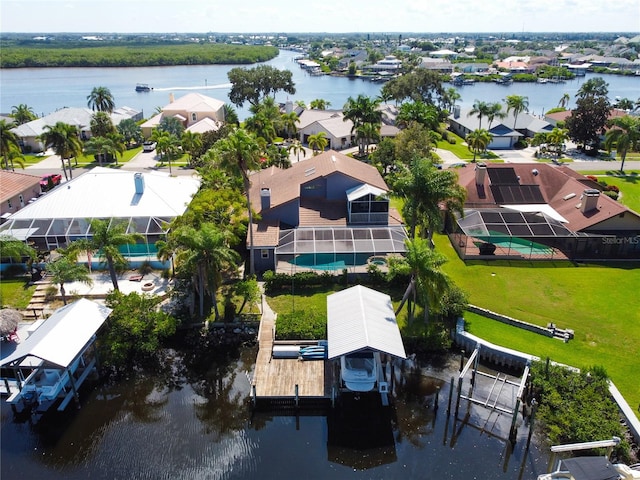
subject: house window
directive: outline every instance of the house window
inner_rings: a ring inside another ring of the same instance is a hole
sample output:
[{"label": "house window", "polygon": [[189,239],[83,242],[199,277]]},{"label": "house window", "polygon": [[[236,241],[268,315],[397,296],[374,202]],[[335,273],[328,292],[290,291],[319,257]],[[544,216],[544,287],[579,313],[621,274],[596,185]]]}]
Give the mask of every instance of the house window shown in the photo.
[{"label": "house window", "polygon": [[8,207],[9,209],[13,208],[12,205],[12,203],[10,199],[8,201]]},{"label": "house window", "polygon": [[20,194],[19,197],[20,206],[23,207],[24,207],[24,198],[22,194]]},{"label": "house window", "polygon": [[195,122],[196,120],[197,122],[197,113],[191,113],[191,120]]},{"label": "house window", "polygon": [[269,257],[269,250],[267,249],[261,249],[261,258],[264,259],[268,259]]}]

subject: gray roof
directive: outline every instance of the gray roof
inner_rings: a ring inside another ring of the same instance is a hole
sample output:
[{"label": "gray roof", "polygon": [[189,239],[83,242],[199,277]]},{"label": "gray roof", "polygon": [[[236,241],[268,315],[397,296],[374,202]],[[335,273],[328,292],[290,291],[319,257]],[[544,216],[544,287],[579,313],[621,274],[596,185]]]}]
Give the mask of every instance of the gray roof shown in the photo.
[{"label": "gray roof", "polygon": [[18,363],[27,357],[36,357],[43,361],[61,368],[68,367],[96,333],[113,310],[90,300],[86,299],[82,299],[60,308],[18,346],[14,352],[0,362],[0,367]]},{"label": "gray roof", "polygon": [[[518,130],[530,130],[536,132],[551,130],[552,125],[548,122],[535,116],[525,112],[520,112],[517,117],[517,122],[514,127]],[[476,115],[468,115],[472,108],[461,108],[459,117],[455,118],[453,113],[448,118],[471,130],[477,129],[480,121]],[[491,125],[491,133],[495,135],[494,129],[501,125],[513,131],[515,118],[513,111],[509,111],[504,119],[494,119]],[[488,127],[488,119],[483,116],[482,121],[483,128]],[[503,112],[506,113],[506,107],[503,106]]]},{"label": "gray roof", "polygon": [[358,285],[327,296],[328,326],[328,358],[332,359],[358,351],[368,349],[386,353],[401,358],[406,358],[406,355],[390,296],[363,286]]}]

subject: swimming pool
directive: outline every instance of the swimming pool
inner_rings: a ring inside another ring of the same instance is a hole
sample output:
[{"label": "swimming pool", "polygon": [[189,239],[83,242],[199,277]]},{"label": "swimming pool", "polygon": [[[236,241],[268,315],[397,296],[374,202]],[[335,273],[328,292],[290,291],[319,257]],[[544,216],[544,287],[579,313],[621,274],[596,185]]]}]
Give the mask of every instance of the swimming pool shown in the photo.
[{"label": "swimming pool", "polygon": [[363,266],[368,264],[368,259],[373,255],[360,253],[355,255],[351,254],[342,254],[322,253],[314,254],[310,253],[308,254],[302,254],[298,255],[294,258],[289,260],[290,264],[316,270],[329,271],[338,271],[351,266]]}]

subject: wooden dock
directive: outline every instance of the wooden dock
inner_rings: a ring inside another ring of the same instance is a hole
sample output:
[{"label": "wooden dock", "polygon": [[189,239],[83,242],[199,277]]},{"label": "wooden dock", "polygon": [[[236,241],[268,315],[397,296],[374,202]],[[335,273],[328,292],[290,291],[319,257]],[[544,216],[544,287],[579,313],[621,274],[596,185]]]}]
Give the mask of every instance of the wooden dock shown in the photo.
[{"label": "wooden dock", "polygon": [[254,400],[269,403],[275,401],[287,401],[304,403],[311,401],[316,404],[320,401],[325,402],[331,399],[331,369],[327,360],[304,360],[293,358],[273,358],[273,352],[275,332],[275,315],[264,301],[263,313],[258,334],[259,346],[254,373],[251,383],[252,387],[251,394]]}]

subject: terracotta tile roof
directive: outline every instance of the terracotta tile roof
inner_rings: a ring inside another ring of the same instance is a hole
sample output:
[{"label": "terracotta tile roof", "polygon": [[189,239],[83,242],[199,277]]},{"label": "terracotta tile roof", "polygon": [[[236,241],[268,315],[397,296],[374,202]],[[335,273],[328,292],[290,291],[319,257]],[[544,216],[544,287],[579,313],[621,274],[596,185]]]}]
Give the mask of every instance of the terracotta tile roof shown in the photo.
[{"label": "terracotta tile roof", "polygon": [[[253,229],[253,238],[254,248],[267,247],[272,247],[278,245],[280,230],[278,221],[273,220],[271,221],[261,221],[252,225]],[[247,245],[249,248],[249,236],[247,236]]]},{"label": "terracotta tile roof", "polygon": [[342,174],[386,191],[389,189],[377,169],[370,165],[332,150],[329,150],[306,160],[296,163],[289,169],[279,169],[274,167],[251,174],[251,189],[250,193],[252,205],[256,212],[261,212],[261,205],[260,192],[262,188],[269,188],[271,192],[271,208],[276,207],[300,197],[300,185],[317,177],[327,177],[334,174]]},{"label": "terracotta tile roof", "polygon": [[13,197],[31,188],[39,192],[40,190],[40,176],[38,176],[22,173],[0,170],[0,202],[4,202]]},{"label": "terracotta tile roof", "polygon": [[[488,164],[487,169],[513,169],[518,177],[520,185],[538,185],[545,202],[569,222],[565,226],[574,232],[584,231],[600,223],[617,216],[624,212],[630,212],[638,218],[638,215],[616,201],[604,195],[600,195],[596,209],[589,212],[583,212],[578,206],[581,202],[580,198],[584,190],[596,187],[588,179],[573,171],[568,172],[566,167],[556,167],[541,163],[511,163],[507,164]],[[498,205],[493,196],[489,182],[489,174],[485,178],[483,188],[479,189],[475,184],[475,168],[470,165],[459,170],[459,184],[467,190],[466,204],[471,208],[493,208]],[[533,175],[536,170],[538,175]]]}]

